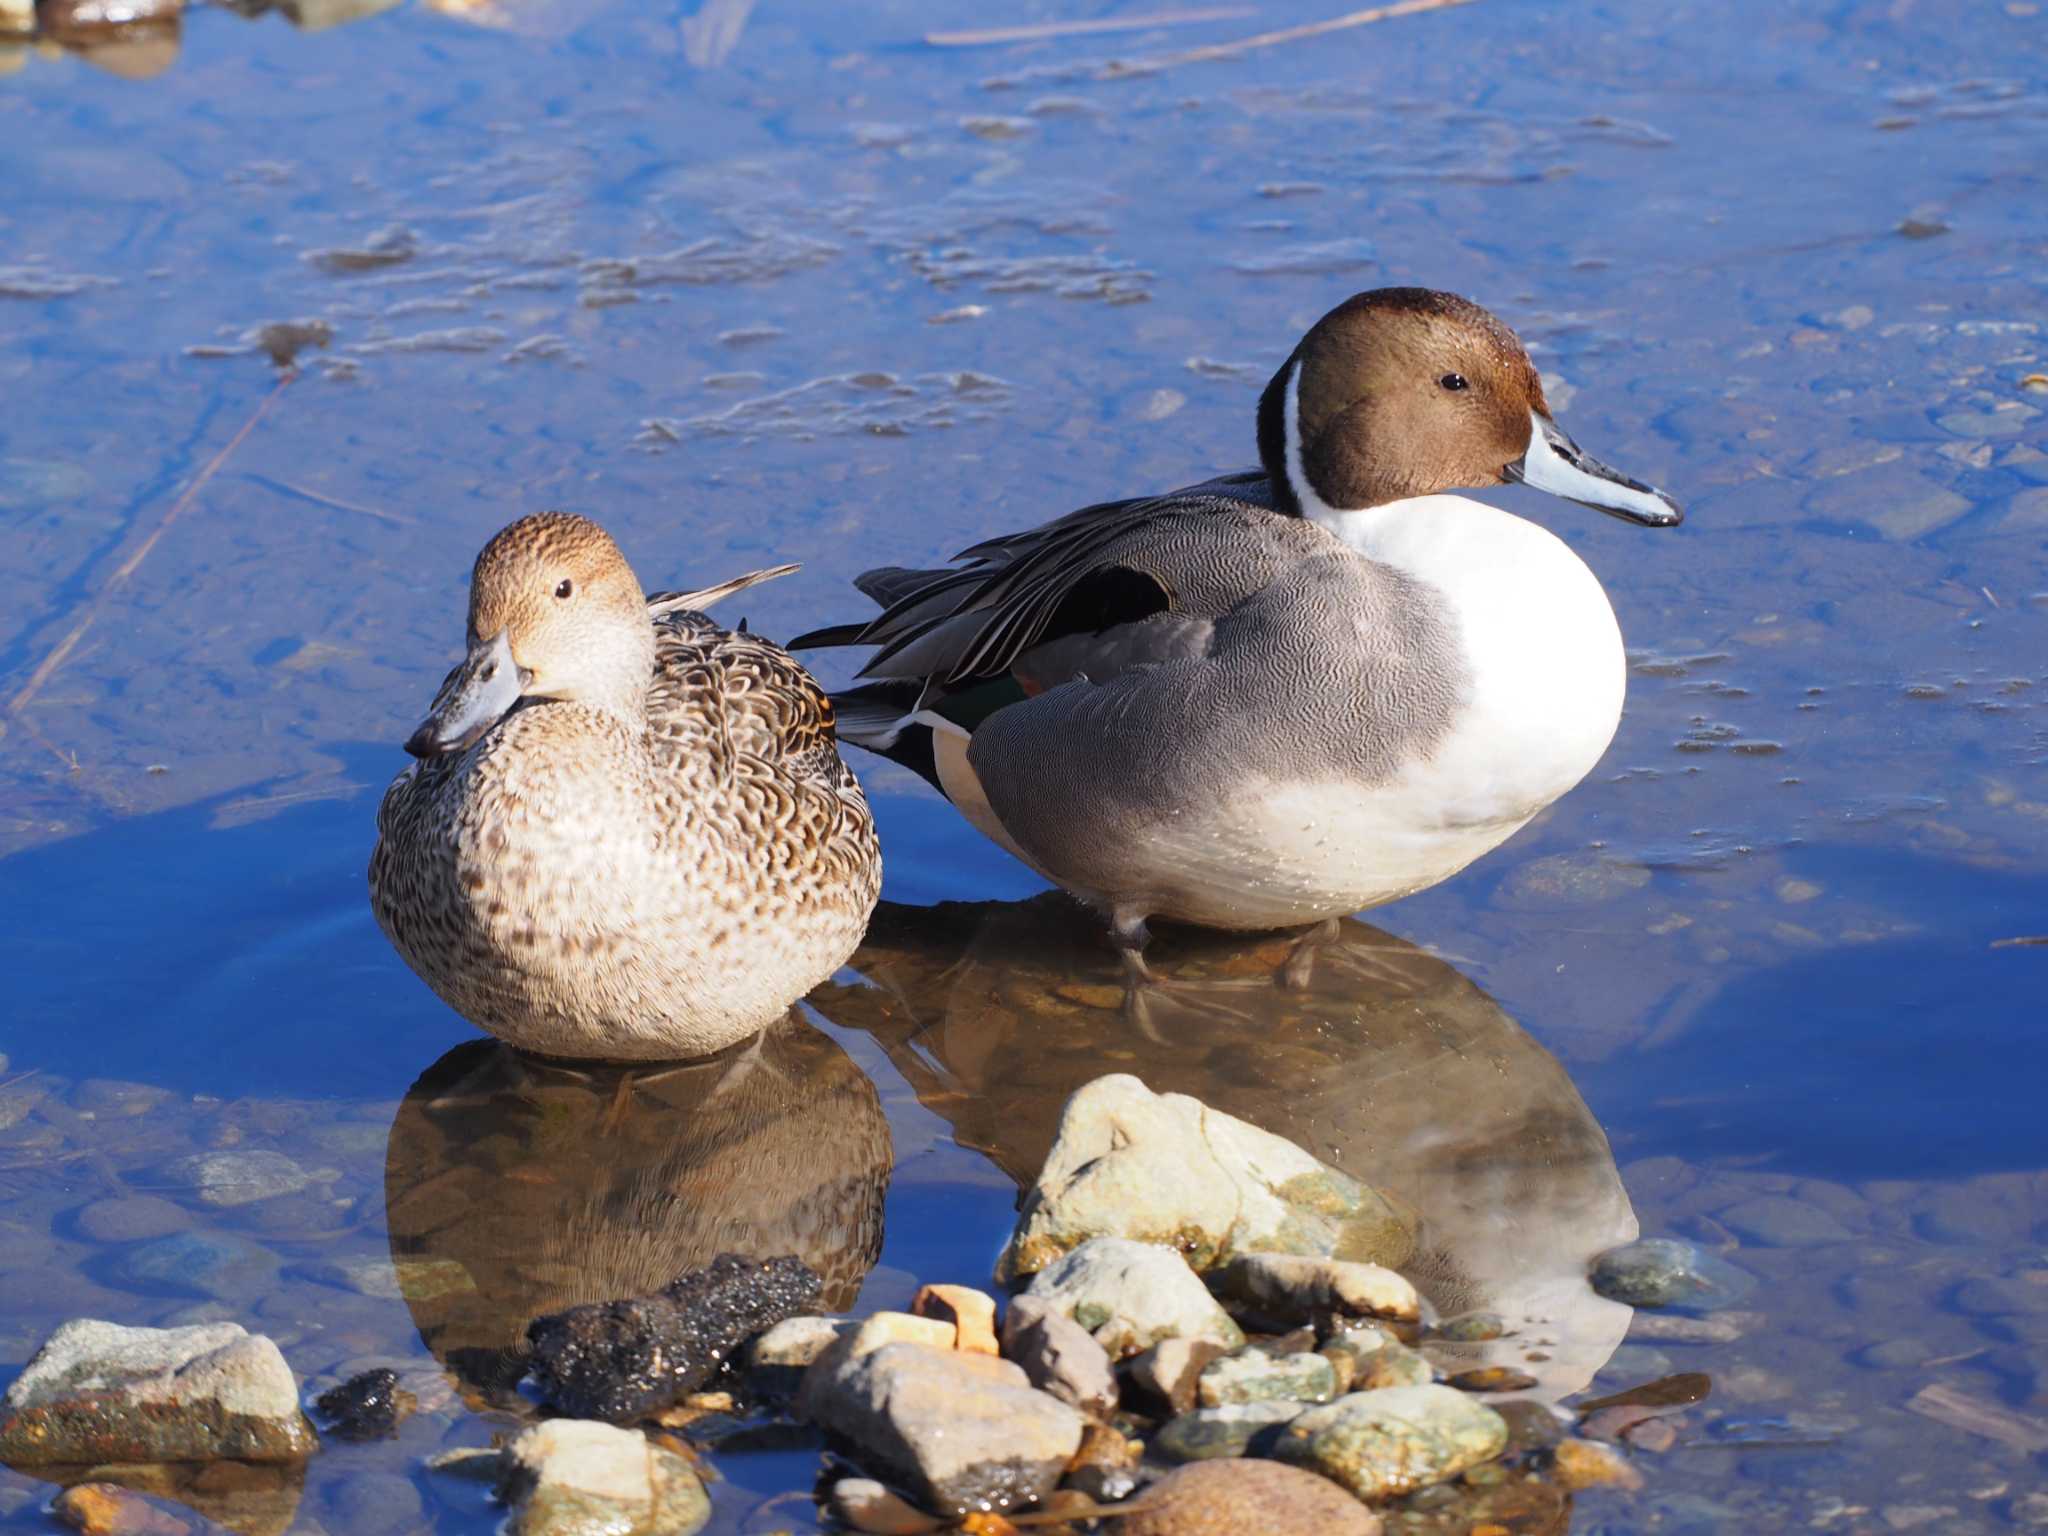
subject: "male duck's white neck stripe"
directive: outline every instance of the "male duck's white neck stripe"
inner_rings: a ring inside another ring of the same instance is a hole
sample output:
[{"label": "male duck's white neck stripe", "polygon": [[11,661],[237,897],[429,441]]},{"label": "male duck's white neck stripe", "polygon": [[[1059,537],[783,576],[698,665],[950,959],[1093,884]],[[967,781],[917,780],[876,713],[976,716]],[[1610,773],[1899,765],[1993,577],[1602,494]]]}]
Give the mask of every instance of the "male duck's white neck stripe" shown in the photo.
[{"label": "male duck's white neck stripe", "polygon": [[1333,508],[1323,501],[1305,472],[1300,424],[1299,388],[1304,365],[1298,357],[1293,363],[1283,397],[1283,414],[1285,470],[1289,486],[1305,518],[1337,533],[1336,521],[1348,515],[1342,510]]}]

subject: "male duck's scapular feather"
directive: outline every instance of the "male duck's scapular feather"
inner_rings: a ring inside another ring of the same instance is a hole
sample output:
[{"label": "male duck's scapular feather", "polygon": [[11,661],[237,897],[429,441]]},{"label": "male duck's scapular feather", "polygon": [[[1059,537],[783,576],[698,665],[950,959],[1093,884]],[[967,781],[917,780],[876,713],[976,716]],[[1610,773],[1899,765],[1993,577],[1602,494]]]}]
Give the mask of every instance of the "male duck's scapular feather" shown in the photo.
[{"label": "male duck's scapular feather", "polygon": [[758,1031],[839,966],[857,945],[880,889],[880,859],[872,817],[856,780],[837,755],[833,704],[795,659],[766,639],[723,629],[695,608],[794,567],[777,568],[688,593],[654,595],[638,622],[651,628],[652,660],[635,720],[569,700],[524,697],[466,749],[427,756],[401,773],[384,796],[369,881],[378,923],[413,969],[460,1015],[517,1047],[552,1056],[617,1060],[682,1058],[717,1051]]}]

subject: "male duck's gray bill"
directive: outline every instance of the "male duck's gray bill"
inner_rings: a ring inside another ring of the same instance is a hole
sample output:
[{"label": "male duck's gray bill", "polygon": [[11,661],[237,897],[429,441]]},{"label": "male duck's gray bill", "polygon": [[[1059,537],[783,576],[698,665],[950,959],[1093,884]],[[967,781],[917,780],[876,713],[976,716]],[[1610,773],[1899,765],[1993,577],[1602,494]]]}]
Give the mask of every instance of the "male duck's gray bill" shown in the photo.
[{"label": "male duck's gray bill", "polygon": [[515,661],[506,631],[500,631],[493,639],[474,643],[463,663],[445,680],[426,718],[405,743],[406,752],[421,759],[465,750],[517,703],[531,677]]},{"label": "male duck's gray bill", "polygon": [[1531,436],[1523,457],[1505,466],[1504,477],[1643,526],[1666,527],[1683,521],[1683,510],[1667,495],[1602,463],[1582,451],[1563,430],[1541,412],[1532,412]]}]

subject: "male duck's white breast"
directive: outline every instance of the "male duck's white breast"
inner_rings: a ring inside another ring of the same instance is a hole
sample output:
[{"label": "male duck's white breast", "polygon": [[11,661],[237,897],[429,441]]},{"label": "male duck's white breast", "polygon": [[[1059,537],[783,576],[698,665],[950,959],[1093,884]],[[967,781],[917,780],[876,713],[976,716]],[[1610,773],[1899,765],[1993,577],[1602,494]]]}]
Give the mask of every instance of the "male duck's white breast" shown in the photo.
[{"label": "male duck's white breast", "polygon": [[1467,674],[1467,690],[1446,737],[1407,765],[1382,794],[1406,805],[1415,825],[1451,829],[1500,827],[1502,838],[1582,779],[1607,749],[1618,723],[1625,689],[1625,660],[1618,626],[1604,591],[1590,569],[1557,537],[1534,523],[1466,498],[1445,495],[1417,498],[1354,514],[1340,514],[1332,530],[1367,557],[1397,567],[1425,585],[1452,615]]}]

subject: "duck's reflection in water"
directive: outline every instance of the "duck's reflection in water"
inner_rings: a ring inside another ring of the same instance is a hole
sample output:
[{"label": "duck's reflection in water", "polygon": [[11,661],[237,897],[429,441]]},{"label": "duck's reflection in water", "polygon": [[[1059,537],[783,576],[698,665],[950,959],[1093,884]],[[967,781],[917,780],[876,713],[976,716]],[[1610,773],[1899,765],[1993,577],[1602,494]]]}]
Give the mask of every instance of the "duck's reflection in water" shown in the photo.
[{"label": "duck's reflection in water", "polygon": [[1272,983],[1293,942],[1163,932],[1149,956],[1174,986],[1151,999],[1142,1028],[1122,1008],[1122,972],[1095,925],[1060,896],[1026,902],[909,908],[883,903],[853,964],[863,981],[822,987],[811,1000],[833,1022],[870,1031],[962,1145],[984,1152],[1023,1186],[1033,1181],[1055,1136],[1061,1104],[1079,1086],[1107,1072],[1134,1073],[1156,1092],[1182,1092],[1288,1138],[1353,1176],[1408,1200],[1423,1216],[1418,1255],[1405,1269],[1441,1315],[1498,1312],[1512,1335],[1495,1342],[1431,1346],[1442,1364],[1515,1366],[1538,1379],[1532,1394],[1553,1400],[1585,1386],[1623,1338],[1631,1311],[1592,1293],[1584,1277],[1590,1256],[1639,1232],[1605,1135],[1559,1063],[1453,965],[1355,920],[1317,952],[1307,988],[1287,991]]},{"label": "duck's reflection in water", "polygon": [[422,1341],[467,1387],[504,1402],[523,1370],[525,1325],[534,1317],[575,1304],[647,1294],[723,1252],[798,1255],[824,1278],[826,1306],[848,1308],[880,1251],[892,1143],[875,1087],[837,1044],[793,1013],[753,1045],[703,1061],[668,1067],[573,1068],[538,1061],[486,1040],[459,1045],[430,1067],[407,1093],[389,1133],[385,1193],[392,1259]]}]

